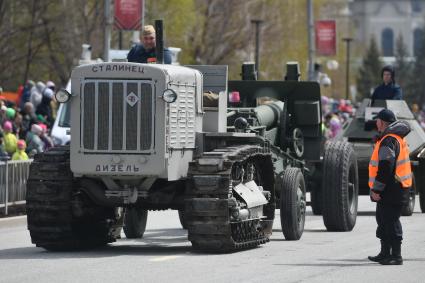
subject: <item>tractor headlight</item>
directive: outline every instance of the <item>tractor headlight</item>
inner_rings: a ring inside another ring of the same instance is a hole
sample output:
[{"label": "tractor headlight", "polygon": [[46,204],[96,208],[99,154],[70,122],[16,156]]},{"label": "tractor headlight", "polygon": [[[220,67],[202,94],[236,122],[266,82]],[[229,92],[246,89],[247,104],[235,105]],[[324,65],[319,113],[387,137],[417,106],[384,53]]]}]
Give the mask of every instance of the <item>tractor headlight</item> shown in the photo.
[{"label": "tractor headlight", "polygon": [[175,91],[171,89],[167,89],[163,91],[162,99],[167,103],[172,103],[176,101],[177,97],[177,95]]},{"label": "tractor headlight", "polygon": [[55,95],[56,100],[60,103],[64,103],[68,102],[71,96],[71,95],[68,91],[64,89],[60,89]]}]

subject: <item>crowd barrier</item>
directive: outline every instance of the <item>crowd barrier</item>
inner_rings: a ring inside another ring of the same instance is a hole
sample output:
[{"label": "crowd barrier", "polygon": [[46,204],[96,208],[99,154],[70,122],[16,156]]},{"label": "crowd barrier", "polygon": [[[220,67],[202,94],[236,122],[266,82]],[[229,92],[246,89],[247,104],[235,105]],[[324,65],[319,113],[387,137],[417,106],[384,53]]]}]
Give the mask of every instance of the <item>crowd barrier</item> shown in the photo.
[{"label": "crowd barrier", "polygon": [[26,184],[29,173],[30,163],[31,165],[32,160],[25,161],[0,161],[0,208],[4,208],[4,214],[7,215],[8,213],[8,207],[19,204],[24,204],[26,195]]}]

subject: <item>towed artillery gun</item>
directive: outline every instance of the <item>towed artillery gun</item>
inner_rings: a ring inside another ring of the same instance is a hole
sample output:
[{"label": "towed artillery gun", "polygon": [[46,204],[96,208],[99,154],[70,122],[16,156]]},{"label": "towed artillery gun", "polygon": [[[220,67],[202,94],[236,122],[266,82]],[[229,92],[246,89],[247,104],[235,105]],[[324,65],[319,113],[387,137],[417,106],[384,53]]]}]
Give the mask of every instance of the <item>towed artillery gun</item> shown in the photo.
[{"label": "towed artillery gun", "polygon": [[[320,89],[317,83],[293,81],[227,81],[227,66],[181,66],[117,62],[86,65],[75,68],[72,73],[71,94],[61,90],[56,96],[59,102],[68,102],[71,110],[71,144],[36,155],[31,167],[27,187],[27,219],[32,243],[49,250],[70,250],[104,245],[119,239],[122,227],[127,238],[143,237],[149,210],[178,209],[181,222],[188,231],[188,238],[195,249],[219,252],[255,247],[268,241],[272,231],[276,205],[280,206],[282,231],[287,240],[298,240],[303,233],[306,207],[306,193],[322,187],[324,224],[330,231],[348,231],[354,228],[357,212],[357,162],[351,145],[345,142],[328,143],[325,149],[321,131]],[[240,93],[241,104],[228,109],[228,91]],[[214,105],[206,104],[204,93],[215,92],[218,98]],[[256,102],[265,97],[276,100],[270,104],[257,106]],[[161,62],[162,52],[159,48],[157,62]],[[313,197],[312,204],[318,199]]]},{"label": "towed artillery gun", "polygon": [[359,179],[359,193],[362,195],[369,195],[368,178],[368,167],[374,144],[374,139],[378,134],[376,127],[376,116],[379,111],[385,108],[393,111],[397,119],[408,122],[411,128],[411,132],[405,137],[409,146],[412,169],[414,176],[413,185],[410,190],[409,204],[403,208],[402,215],[407,216],[411,216],[414,210],[416,194],[419,194],[421,211],[425,213],[425,133],[404,100],[377,100],[373,101],[367,98],[363,100],[355,115],[349,122],[344,125],[343,130],[335,139],[346,141],[352,144],[356,153],[358,161]]}]

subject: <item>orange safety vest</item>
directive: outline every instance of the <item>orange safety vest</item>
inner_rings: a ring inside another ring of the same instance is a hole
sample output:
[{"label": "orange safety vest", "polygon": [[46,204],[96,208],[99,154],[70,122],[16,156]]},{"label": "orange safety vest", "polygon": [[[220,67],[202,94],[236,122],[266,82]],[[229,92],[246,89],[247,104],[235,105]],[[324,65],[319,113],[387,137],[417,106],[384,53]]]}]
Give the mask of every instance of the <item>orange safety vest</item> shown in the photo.
[{"label": "orange safety vest", "polygon": [[372,189],[378,172],[379,157],[378,155],[381,142],[387,137],[391,136],[397,139],[397,140],[400,145],[400,151],[396,162],[395,179],[400,182],[403,188],[407,189],[412,186],[412,176],[411,165],[409,157],[409,151],[407,143],[404,138],[402,138],[394,134],[387,134],[376,143],[369,165],[369,188]]}]

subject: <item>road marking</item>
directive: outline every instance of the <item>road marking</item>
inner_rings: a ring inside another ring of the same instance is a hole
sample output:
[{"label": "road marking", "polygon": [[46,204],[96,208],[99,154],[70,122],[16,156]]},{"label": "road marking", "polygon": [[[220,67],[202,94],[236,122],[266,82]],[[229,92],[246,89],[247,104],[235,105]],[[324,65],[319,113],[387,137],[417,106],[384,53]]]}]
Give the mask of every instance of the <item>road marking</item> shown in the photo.
[{"label": "road marking", "polygon": [[176,259],[181,257],[183,256],[161,256],[163,257],[159,257],[151,259],[148,261],[155,262],[160,262],[170,260]]}]

